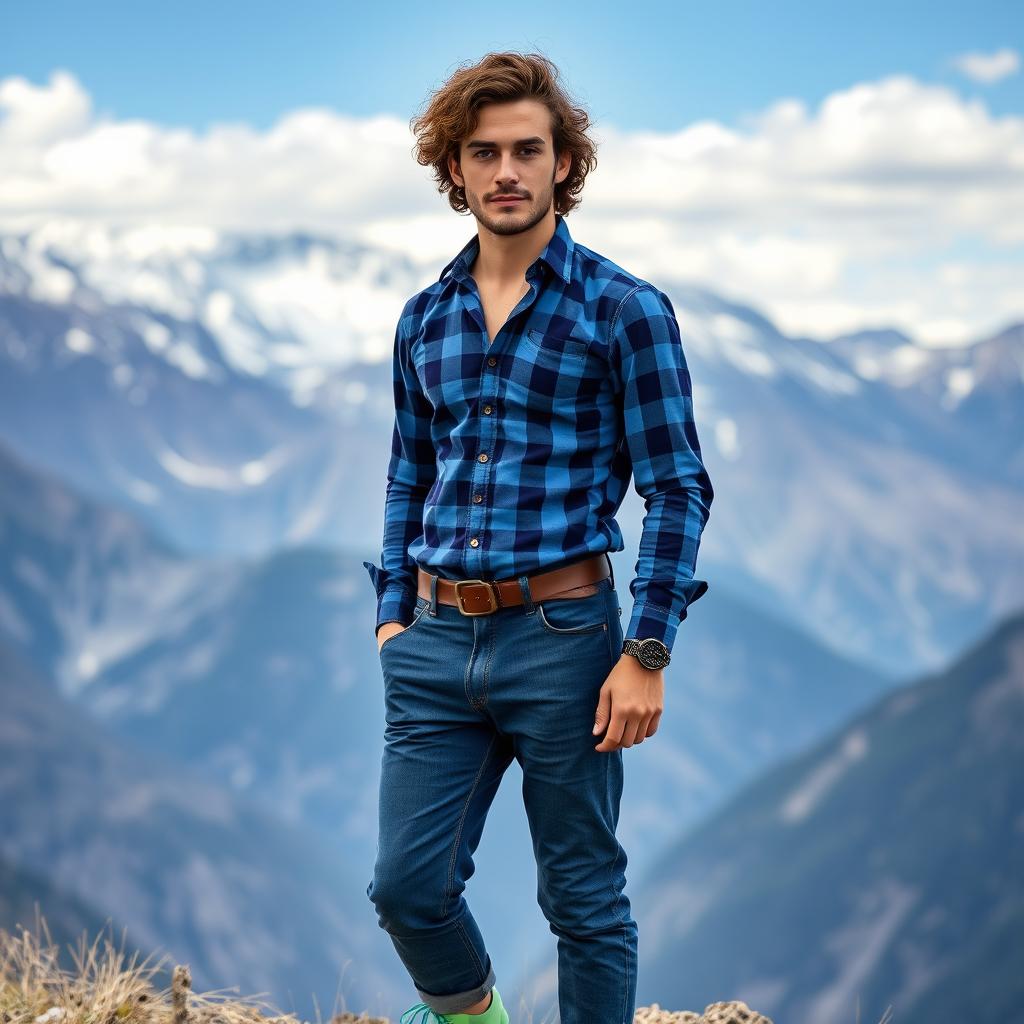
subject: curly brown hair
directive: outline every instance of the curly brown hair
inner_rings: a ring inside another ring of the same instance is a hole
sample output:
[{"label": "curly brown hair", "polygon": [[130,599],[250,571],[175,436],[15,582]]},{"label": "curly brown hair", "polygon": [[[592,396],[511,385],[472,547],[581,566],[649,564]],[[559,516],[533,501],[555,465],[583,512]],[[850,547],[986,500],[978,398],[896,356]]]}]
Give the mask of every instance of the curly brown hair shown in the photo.
[{"label": "curly brown hair", "polygon": [[572,157],[569,173],[554,189],[554,204],[557,212],[564,215],[576,207],[587,175],[597,164],[596,146],[586,133],[591,126],[588,112],[574,103],[558,81],[560,71],[550,59],[540,53],[490,52],[472,66],[461,65],[442,86],[429,96],[425,110],[411,119],[410,127],[417,139],[413,154],[419,164],[431,167],[440,192],[447,193],[450,205],[459,214],[468,210],[464,188],[454,181],[449,171],[449,156],[459,157],[461,143],[476,127],[480,108],[486,103],[514,101],[529,98],[543,102],[551,113],[551,130],[556,164],[562,150],[568,151]]}]

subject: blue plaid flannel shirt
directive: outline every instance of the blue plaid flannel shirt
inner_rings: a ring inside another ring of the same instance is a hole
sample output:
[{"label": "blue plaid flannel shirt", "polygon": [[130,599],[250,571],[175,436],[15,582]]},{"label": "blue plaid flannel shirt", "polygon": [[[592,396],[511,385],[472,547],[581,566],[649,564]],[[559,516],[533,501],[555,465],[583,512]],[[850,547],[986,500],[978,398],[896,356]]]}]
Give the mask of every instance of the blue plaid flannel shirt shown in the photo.
[{"label": "blue plaid flannel shirt", "polygon": [[417,564],[443,578],[508,579],[567,564],[597,553],[623,551],[623,538],[615,517],[632,479],[646,506],[634,578],[628,586],[634,602],[625,637],[661,639],[670,649],[688,607],[708,590],[707,581],[693,578],[699,543],[714,493],[701,453],[692,411],[690,378],[672,303],[663,292],[572,239],[563,216],[556,213],[556,229],[543,252],[525,272],[530,291],[516,305],[494,339],[489,340],[477,285],[469,271],[480,245],[475,234],[434,282],[407,300],[396,328],[393,361],[395,415],[387,479],[381,566],[363,561],[377,592],[377,627],[390,620],[409,625],[414,613]]}]

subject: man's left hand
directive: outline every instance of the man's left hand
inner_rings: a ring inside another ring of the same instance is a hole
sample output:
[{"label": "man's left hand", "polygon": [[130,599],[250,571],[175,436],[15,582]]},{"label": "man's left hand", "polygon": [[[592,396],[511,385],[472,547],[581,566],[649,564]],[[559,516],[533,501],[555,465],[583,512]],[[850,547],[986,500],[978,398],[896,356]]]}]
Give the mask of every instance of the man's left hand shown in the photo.
[{"label": "man's left hand", "polygon": [[623,653],[618,660],[601,688],[593,735],[597,735],[607,727],[604,739],[594,749],[605,752],[631,747],[657,732],[664,704],[664,682],[663,669],[651,670],[643,666],[635,656]]}]

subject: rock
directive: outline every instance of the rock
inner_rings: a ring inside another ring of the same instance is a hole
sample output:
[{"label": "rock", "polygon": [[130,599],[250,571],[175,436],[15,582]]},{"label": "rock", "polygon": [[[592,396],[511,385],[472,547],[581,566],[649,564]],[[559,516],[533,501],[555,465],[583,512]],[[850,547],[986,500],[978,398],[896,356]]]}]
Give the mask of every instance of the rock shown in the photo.
[{"label": "rock", "polygon": [[637,1009],[634,1018],[634,1024],[773,1024],[770,1019],[752,1010],[744,1003],[739,1001],[709,1003],[702,1015],[692,1011],[663,1011],[657,1003]]}]

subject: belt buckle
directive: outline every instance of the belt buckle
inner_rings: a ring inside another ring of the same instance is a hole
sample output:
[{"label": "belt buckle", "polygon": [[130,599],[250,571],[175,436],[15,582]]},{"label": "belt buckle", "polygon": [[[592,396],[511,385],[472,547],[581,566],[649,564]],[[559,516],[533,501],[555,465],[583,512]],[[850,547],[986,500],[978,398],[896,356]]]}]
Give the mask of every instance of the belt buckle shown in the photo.
[{"label": "belt buckle", "polygon": [[[478,616],[492,613],[498,610],[497,598],[492,583],[482,580],[459,580],[454,583],[457,606],[461,614],[468,616]],[[469,611],[465,609],[460,587],[472,584],[478,584],[486,586],[490,601],[490,607],[480,611]]]}]

